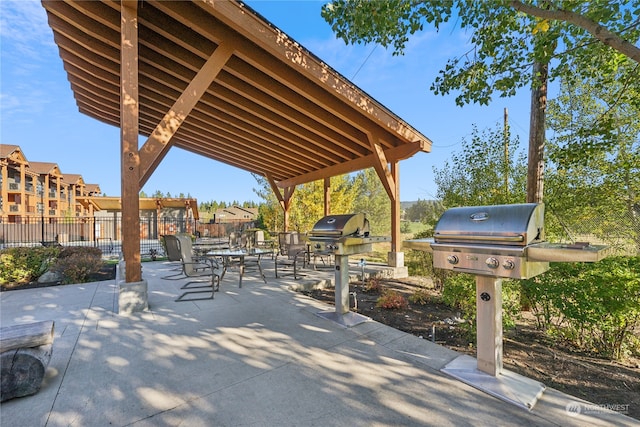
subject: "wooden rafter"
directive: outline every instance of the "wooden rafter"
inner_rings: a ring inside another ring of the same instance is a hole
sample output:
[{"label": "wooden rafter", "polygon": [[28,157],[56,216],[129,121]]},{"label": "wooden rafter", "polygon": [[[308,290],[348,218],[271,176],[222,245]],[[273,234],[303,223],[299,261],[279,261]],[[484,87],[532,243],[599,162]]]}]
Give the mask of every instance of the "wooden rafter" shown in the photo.
[{"label": "wooden rafter", "polygon": [[173,136],[210,85],[233,53],[233,46],[229,43],[223,43],[215,50],[170,109],[156,127],[140,150],[140,185],[141,189],[170,148],[170,142]]},{"label": "wooden rafter", "polygon": [[[235,49],[177,129],[172,130],[170,145],[261,175],[268,172],[281,188],[373,166],[374,151],[365,135],[373,131],[388,161],[399,159],[393,153],[407,150],[409,156],[418,151],[429,151],[431,142],[294,41],[241,3],[200,1],[167,1],[147,0],[138,12],[139,56],[139,132],[153,142],[140,151],[143,167],[140,183],[145,182],[154,166],[150,159],[160,160],[166,148],[166,119],[218,45],[231,42]],[[120,119],[120,2],[107,0],[87,2],[43,0],[79,110],[104,122],[118,126]],[[163,128],[162,138],[152,136]]]}]

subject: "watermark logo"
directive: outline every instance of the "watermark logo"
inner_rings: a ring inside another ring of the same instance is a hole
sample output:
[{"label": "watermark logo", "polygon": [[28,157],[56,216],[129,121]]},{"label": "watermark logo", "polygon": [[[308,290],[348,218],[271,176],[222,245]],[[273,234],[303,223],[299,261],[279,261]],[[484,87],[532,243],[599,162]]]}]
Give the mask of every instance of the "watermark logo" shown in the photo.
[{"label": "watermark logo", "polygon": [[616,412],[620,414],[627,415],[629,412],[629,404],[613,404],[609,403],[603,404],[584,404],[576,402],[568,402],[565,408],[566,413],[571,417],[575,417],[581,414],[586,415],[592,415],[603,414],[612,412]]},{"label": "watermark logo", "polygon": [[569,416],[574,417],[580,415],[582,406],[580,403],[574,402],[570,402],[566,405],[565,410]]}]

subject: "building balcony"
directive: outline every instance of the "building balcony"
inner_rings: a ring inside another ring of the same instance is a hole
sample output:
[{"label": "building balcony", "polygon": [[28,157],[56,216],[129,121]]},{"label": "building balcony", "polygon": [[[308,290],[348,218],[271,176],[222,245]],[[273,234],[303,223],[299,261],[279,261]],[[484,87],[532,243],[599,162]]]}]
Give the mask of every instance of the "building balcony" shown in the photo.
[{"label": "building balcony", "polygon": [[8,185],[8,190],[11,191],[19,191],[21,190],[21,186],[19,182],[9,182]]},{"label": "building balcony", "polygon": [[10,204],[9,207],[9,212],[13,213],[20,212],[20,205],[16,204]]}]

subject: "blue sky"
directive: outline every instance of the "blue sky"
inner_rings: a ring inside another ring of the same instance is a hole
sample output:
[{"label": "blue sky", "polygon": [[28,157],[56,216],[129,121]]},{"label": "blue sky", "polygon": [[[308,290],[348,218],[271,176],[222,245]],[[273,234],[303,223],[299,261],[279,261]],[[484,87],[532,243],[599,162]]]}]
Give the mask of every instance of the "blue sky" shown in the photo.
[{"label": "blue sky", "polygon": [[[519,134],[521,147],[526,147],[528,138],[530,92],[525,89],[512,98],[495,98],[490,106],[471,105],[463,107],[455,106],[454,95],[436,96],[429,91],[429,85],[448,59],[467,51],[470,35],[452,27],[444,27],[439,32],[429,29],[412,37],[403,56],[393,56],[382,47],[371,45],[346,45],[335,37],[330,28],[320,15],[321,1],[246,1],[250,6],[385,106],[433,141],[432,153],[420,153],[400,163],[400,192],[402,201],[436,198],[437,188],[433,180],[433,169],[452,157],[452,152],[460,151],[463,138],[469,138],[474,124],[481,130],[502,124],[504,107],[508,109],[512,134]],[[29,160],[57,163],[63,173],[81,174],[86,182],[99,184],[104,193],[112,197],[120,194],[119,130],[80,114],[77,108],[40,1],[21,1],[0,0],[1,38],[0,139],[3,144],[20,145]],[[260,201],[254,190],[258,185],[250,173],[173,147],[143,189],[148,195],[158,190],[172,195],[189,194],[200,201]]]}]

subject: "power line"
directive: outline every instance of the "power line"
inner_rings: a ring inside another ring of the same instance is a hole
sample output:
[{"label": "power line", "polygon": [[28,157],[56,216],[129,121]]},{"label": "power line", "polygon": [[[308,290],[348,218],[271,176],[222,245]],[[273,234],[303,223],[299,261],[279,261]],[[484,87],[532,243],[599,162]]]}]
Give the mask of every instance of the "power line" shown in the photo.
[{"label": "power line", "polygon": [[372,55],[375,50],[377,47],[377,46],[375,43],[373,48],[369,54],[365,59],[363,62],[350,79],[351,80],[353,80],[363,67]]}]

